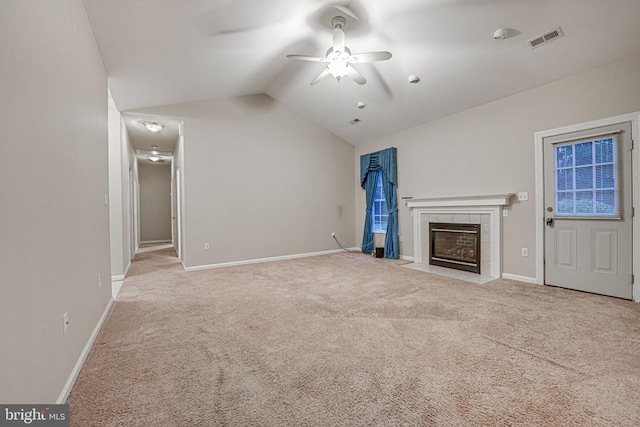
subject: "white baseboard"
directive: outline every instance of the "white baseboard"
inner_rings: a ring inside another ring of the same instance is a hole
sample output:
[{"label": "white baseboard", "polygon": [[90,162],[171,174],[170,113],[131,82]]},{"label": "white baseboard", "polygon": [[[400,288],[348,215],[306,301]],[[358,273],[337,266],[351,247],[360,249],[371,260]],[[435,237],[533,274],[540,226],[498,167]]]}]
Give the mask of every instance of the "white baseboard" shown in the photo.
[{"label": "white baseboard", "polygon": [[146,241],[141,241],[140,244],[148,244],[165,243],[172,243],[172,241],[170,240],[150,240]]},{"label": "white baseboard", "polygon": [[410,256],[403,255],[399,257],[402,259],[408,261],[415,262],[415,261],[414,257]]},{"label": "white baseboard", "polygon": [[65,403],[81,369],[101,328],[112,306],[114,300],[111,297],[106,307],[94,330],[88,340],[63,388],[57,399],[56,404],[63,404]]},{"label": "white baseboard", "polygon": [[505,273],[503,273],[501,278],[512,280],[533,284],[538,284],[537,280],[534,278],[523,276]]},{"label": "white baseboard", "polygon": [[[342,248],[341,249],[333,250],[314,252],[290,255],[248,260],[230,262],[215,264],[204,265],[189,267],[185,267],[185,271],[194,271],[227,267],[244,265],[268,262],[296,259],[317,256],[339,253],[344,252]],[[359,248],[354,248],[355,250]]]},{"label": "white baseboard", "polygon": [[112,283],[113,282],[123,281],[125,279],[129,269],[131,266],[131,262],[129,262],[122,275],[117,275],[111,276]]},{"label": "white baseboard", "polygon": [[117,297],[120,291],[123,284],[123,281],[116,281],[112,282],[112,298],[115,300]]}]

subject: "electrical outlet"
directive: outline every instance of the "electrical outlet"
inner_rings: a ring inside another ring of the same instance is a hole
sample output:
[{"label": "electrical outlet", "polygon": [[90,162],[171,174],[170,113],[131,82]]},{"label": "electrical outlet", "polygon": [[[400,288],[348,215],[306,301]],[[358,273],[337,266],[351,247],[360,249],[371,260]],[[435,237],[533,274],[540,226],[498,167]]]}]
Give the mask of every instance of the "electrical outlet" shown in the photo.
[{"label": "electrical outlet", "polygon": [[403,235],[399,235],[399,241],[402,242],[403,240]]},{"label": "electrical outlet", "polygon": [[505,218],[509,216],[509,211],[505,209],[504,209],[502,213]]},{"label": "electrical outlet", "polygon": [[69,325],[69,319],[68,312],[64,312],[66,313],[63,313],[63,335],[66,335],[68,331]]},{"label": "electrical outlet", "polygon": [[100,288],[102,284],[101,281],[101,274],[99,273],[97,274],[98,282],[98,287]]},{"label": "electrical outlet", "polygon": [[528,257],[528,248],[521,248],[521,256],[524,257]]},{"label": "electrical outlet", "polygon": [[527,201],[528,199],[528,192],[518,192],[517,195],[519,201]]},{"label": "electrical outlet", "polygon": [[331,234],[332,238],[335,238],[336,236],[335,232],[332,232]]},{"label": "electrical outlet", "polygon": [[204,249],[206,250],[210,250],[210,244],[209,242],[205,242],[204,245]]}]

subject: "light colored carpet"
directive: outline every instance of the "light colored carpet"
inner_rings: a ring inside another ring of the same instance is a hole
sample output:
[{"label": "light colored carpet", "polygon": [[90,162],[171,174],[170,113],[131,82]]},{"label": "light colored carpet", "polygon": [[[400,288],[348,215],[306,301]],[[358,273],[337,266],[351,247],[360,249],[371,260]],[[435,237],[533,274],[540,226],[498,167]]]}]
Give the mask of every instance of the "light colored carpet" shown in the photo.
[{"label": "light colored carpet", "polygon": [[430,426],[518,425],[545,426],[640,425],[640,307],[632,302],[571,291],[504,280],[478,285],[399,267],[400,262],[356,254],[341,254],[188,273],[183,272],[171,248],[139,254],[69,397],[72,426]]}]

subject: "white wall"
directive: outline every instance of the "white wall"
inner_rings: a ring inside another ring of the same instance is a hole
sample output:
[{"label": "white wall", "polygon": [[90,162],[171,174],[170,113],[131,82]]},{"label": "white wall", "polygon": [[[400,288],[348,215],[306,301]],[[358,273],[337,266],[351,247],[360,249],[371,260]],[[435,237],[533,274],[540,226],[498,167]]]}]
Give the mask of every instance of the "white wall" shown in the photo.
[{"label": "white wall", "polygon": [[[530,278],[535,277],[535,203],[534,132],[640,110],[640,57],[633,57],[626,61],[613,64],[427,123],[356,147],[355,165],[359,169],[359,155],[393,146],[398,148],[398,199],[404,196],[425,197],[525,191],[529,193],[529,200],[525,202],[514,201],[507,218],[503,222],[503,272]],[[404,203],[399,202],[399,230],[404,239],[400,246],[402,255],[413,256],[412,218]],[[358,243],[362,238],[364,203],[364,192],[356,181],[356,228]],[[529,248],[530,257],[521,257],[519,250],[524,247]]]},{"label": "white wall", "polygon": [[[20,0],[3,0],[0,4],[0,120],[2,131],[0,150],[0,282],[0,403],[53,403],[59,397],[81,353],[111,298],[108,213],[104,200],[109,190],[107,164],[107,77],[81,1],[55,0],[35,2]],[[67,335],[63,335],[63,312],[69,312],[70,327]],[[102,279],[102,286],[98,288],[98,273]]]},{"label": "white wall", "polygon": [[109,91],[108,96],[108,148],[109,158],[108,162],[109,166],[109,220],[110,240],[111,270],[112,278],[118,280],[122,280],[123,278],[126,266],[123,253],[123,205],[122,182],[122,167],[121,120],[121,115],[117,109]]},{"label": "white wall", "polygon": [[[173,200],[174,206],[173,205],[175,234],[173,243],[178,256],[184,264],[184,250],[183,245],[185,233],[185,218],[184,214],[185,210],[184,195],[184,158],[183,154],[184,150],[184,135],[181,133],[178,138],[174,152],[171,171],[172,175],[172,194],[174,194]],[[181,124],[180,126],[181,130],[185,124]]]},{"label": "white wall", "polygon": [[130,227],[130,183],[129,171],[136,161],[133,149],[122,115],[117,109],[109,92],[108,127],[109,179],[109,194],[110,204],[109,209],[111,268],[112,280],[117,281],[123,280],[132,259],[131,253],[132,239]]},{"label": "white wall", "polygon": [[[353,185],[354,167],[353,146],[309,121],[266,95],[193,103],[140,111],[184,120],[184,197],[185,209],[184,260],[189,267],[339,249],[330,234],[335,231],[349,246],[354,244],[354,194]],[[211,250],[204,250],[204,242],[210,242]]]},{"label": "white wall", "polygon": [[123,117],[120,121],[121,166],[122,204],[122,252],[124,271],[125,275],[134,256],[134,239],[132,225],[132,199],[131,188],[133,184],[133,180],[137,179],[137,161],[133,147]]},{"label": "white wall", "polygon": [[150,164],[139,161],[140,199],[141,242],[166,241],[171,241],[171,168],[169,163],[165,164]]}]

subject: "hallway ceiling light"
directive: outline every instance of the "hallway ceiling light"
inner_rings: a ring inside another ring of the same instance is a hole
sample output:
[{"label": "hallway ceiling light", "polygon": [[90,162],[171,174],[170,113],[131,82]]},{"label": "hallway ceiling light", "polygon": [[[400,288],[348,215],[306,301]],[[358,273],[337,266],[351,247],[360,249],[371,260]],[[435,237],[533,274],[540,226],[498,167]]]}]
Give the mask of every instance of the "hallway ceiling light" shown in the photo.
[{"label": "hallway ceiling light", "polygon": [[154,132],[159,132],[163,129],[164,125],[161,123],[148,121],[146,121],[142,123],[149,131]]},{"label": "hallway ceiling light", "polygon": [[149,156],[148,159],[149,161],[154,162],[162,162],[165,160],[158,156]]}]

